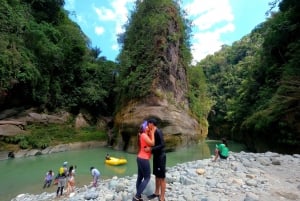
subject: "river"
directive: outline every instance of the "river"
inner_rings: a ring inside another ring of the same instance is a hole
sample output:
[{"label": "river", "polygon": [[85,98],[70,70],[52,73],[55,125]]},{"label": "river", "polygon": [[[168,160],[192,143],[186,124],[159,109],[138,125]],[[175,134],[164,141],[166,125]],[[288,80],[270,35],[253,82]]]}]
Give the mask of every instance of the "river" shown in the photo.
[{"label": "river", "polygon": [[[68,165],[77,165],[75,181],[76,180],[76,187],[81,187],[90,183],[92,179],[89,170],[92,165],[101,171],[101,179],[107,179],[116,176],[120,177],[127,176],[131,176],[137,172],[136,161],[136,154],[132,154],[103,147],[104,148],[88,149],[77,151],[62,152],[53,154],[21,158],[11,159],[0,161],[0,168],[1,172],[0,177],[0,201],[8,201],[20,194],[25,193],[39,194],[43,192],[56,192],[56,186],[54,185],[46,189],[42,188],[44,177],[47,171],[51,169],[56,173],[64,161],[68,161]],[[211,157],[214,153],[216,143],[221,143],[218,141],[208,141],[210,140],[191,146],[167,153],[167,166],[170,167],[180,163],[202,159]],[[126,158],[128,162],[126,165],[118,166],[109,166],[104,163],[104,158],[107,153],[115,157],[122,157]],[[229,141],[229,147],[231,151],[238,152],[246,149],[240,144]]]}]

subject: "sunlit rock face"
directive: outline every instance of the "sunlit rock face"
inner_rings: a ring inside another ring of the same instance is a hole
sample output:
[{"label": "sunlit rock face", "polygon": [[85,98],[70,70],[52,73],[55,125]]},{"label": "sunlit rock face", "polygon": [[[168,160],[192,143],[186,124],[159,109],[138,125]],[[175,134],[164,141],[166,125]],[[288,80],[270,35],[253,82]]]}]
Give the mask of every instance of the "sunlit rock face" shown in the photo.
[{"label": "sunlit rock face", "polygon": [[123,150],[130,152],[135,152],[137,148],[137,135],[139,127],[143,120],[151,118],[155,118],[158,123],[158,127],[163,131],[167,150],[173,150],[180,147],[196,143],[202,138],[207,137],[207,127],[201,127],[195,118],[194,119],[184,107],[179,107],[174,104],[170,104],[167,100],[156,97],[153,97],[139,102],[132,102],[129,104],[118,113],[115,119],[115,124],[116,142],[114,146],[116,149]]}]

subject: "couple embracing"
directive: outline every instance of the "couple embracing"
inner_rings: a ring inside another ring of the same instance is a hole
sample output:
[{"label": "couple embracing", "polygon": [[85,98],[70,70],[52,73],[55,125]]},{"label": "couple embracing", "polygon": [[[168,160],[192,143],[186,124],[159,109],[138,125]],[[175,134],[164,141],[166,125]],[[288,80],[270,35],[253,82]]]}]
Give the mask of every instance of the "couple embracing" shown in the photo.
[{"label": "couple embracing", "polygon": [[166,173],[166,155],[164,149],[165,145],[162,131],[157,128],[157,124],[155,119],[149,119],[148,121],[144,121],[140,128],[138,135],[138,153],[137,157],[138,175],[136,183],[136,193],[132,201],[143,201],[141,195],[144,190],[149,182],[151,177],[151,173],[150,160],[152,154],[153,156],[153,173],[155,176],[155,192],[151,195],[148,196],[148,199],[152,199],[158,197],[160,201],[165,201],[165,195],[166,183],[165,179]]}]

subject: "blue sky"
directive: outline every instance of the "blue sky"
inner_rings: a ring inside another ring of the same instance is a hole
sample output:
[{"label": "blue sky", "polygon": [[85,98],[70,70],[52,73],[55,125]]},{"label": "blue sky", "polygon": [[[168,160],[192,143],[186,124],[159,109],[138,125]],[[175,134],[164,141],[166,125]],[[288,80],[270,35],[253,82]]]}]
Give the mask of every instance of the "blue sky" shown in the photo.
[{"label": "blue sky", "polygon": [[[188,18],[193,21],[192,36],[191,40],[193,60],[195,62],[199,61],[206,56],[219,50],[223,44],[231,45],[231,43],[240,39],[247,34],[257,25],[266,20],[266,12],[269,8],[268,3],[273,0],[181,0],[181,7],[188,13]],[[135,0],[65,0],[65,9],[70,12],[70,18],[77,23],[78,23],[82,30],[90,39],[92,47],[98,46],[102,52],[100,56],[104,56],[109,60],[115,61],[120,50],[117,41],[117,34],[125,31],[122,27],[126,22],[131,11],[132,11]]]}]

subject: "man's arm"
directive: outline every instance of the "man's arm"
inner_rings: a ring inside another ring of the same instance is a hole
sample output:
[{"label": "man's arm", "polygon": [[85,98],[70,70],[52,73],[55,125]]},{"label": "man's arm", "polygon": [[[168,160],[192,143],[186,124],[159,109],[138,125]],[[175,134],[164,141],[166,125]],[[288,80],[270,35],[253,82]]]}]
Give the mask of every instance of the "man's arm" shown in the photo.
[{"label": "man's arm", "polygon": [[163,150],[165,146],[165,144],[162,131],[161,130],[157,130],[156,136],[157,134],[158,136],[159,137],[155,138],[155,140],[159,140],[159,142],[157,143],[155,142],[156,145],[151,148],[152,151],[157,152],[155,151],[159,152]]}]

